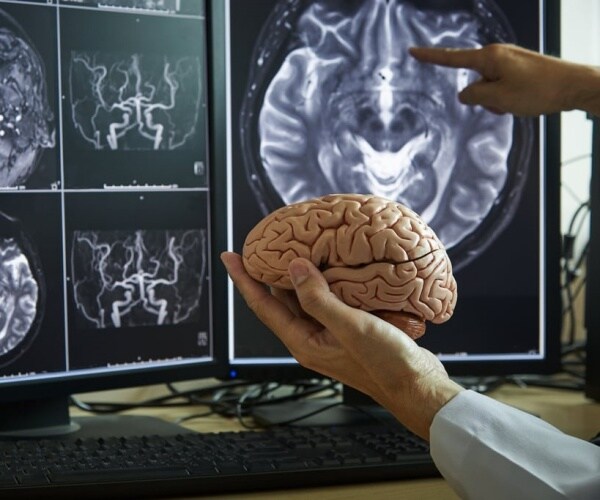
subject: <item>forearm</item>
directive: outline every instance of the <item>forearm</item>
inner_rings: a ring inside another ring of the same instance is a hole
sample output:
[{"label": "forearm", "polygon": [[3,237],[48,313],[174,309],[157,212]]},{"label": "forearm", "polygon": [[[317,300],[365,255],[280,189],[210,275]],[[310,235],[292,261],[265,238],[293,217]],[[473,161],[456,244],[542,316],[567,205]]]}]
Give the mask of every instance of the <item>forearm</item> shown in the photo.
[{"label": "forearm", "polygon": [[566,102],[565,109],[570,110],[575,109],[584,111],[592,114],[596,116],[600,116],[600,68],[596,67],[581,65],[573,65],[573,71],[570,78],[571,82],[566,91]]},{"label": "forearm", "polygon": [[392,394],[387,397],[387,401],[380,401],[402,424],[416,434],[428,441],[430,437],[430,427],[437,413],[458,394],[465,389],[447,377],[446,379],[427,384],[415,384],[409,395]]}]

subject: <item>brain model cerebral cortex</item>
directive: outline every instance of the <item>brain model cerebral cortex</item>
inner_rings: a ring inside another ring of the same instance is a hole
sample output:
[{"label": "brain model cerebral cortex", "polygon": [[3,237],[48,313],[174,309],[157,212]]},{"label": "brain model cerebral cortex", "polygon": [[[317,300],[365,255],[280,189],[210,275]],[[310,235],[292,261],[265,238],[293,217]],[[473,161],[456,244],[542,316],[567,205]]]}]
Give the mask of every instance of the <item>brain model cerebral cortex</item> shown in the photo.
[{"label": "brain model cerebral cortex", "polygon": [[376,313],[403,328],[414,339],[425,332],[425,321],[442,324],[452,316],[457,298],[457,286],[452,271],[452,265],[444,247],[434,232],[416,213],[399,203],[375,195],[336,194],[313,199],[280,208],[263,219],[248,234],[243,247],[243,260],[245,268],[253,278],[276,288],[293,289],[287,270],[290,262],[297,257],[307,258],[321,270],[333,293],[348,305]]}]

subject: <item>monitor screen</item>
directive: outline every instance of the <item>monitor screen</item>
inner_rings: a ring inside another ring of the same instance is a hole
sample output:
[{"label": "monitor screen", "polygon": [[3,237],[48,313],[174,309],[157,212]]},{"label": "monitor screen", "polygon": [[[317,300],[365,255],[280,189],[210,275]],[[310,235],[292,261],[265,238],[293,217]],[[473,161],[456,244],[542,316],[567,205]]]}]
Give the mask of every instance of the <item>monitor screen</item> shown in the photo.
[{"label": "monitor screen", "polygon": [[209,145],[210,111],[209,41],[203,0],[128,1],[62,0],[53,2],[33,1],[0,1],[0,220],[0,400],[4,401],[203,376],[220,375],[219,351],[225,352],[225,343],[215,333],[224,314],[214,315],[214,258],[212,159]]},{"label": "monitor screen", "polygon": [[[514,43],[536,51],[558,54],[558,2],[373,0],[344,2],[335,0],[254,0],[226,0],[222,2],[225,44],[228,249],[240,252],[249,231],[266,215],[284,205],[332,193],[370,193],[402,203],[420,214],[443,242],[451,259],[458,286],[458,301],[453,318],[443,325],[431,325],[418,343],[438,355],[451,374],[542,373],[557,369],[560,327],[559,264],[559,149],[557,117],[522,118],[459,104],[456,93],[479,77],[474,71],[429,66],[413,60],[406,50],[412,46],[478,47],[492,43]],[[229,351],[230,377],[291,377],[302,372],[280,341],[257,320],[230,283],[229,292]]]}]

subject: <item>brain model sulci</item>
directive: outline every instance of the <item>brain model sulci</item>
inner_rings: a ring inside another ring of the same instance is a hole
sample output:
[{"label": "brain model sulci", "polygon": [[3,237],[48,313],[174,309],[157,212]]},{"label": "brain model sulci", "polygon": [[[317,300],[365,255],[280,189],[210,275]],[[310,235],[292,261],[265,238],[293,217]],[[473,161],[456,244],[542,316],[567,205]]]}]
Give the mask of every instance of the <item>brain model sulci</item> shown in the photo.
[{"label": "brain model sulci", "polygon": [[433,231],[415,212],[396,202],[375,195],[335,194],[300,202],[280,208],[263,219],[248,234],[243,247],[243,261],[246,269],[253,278],[273,287],[285,289],[293,289],[287,270],[290,262],[297,257],[307,258],[321,270],[333,293],[350,306],[370,311],[400,327],[414,339],[425,332],[425,322],[442,323],[452,317],[457,297],[457,289],[450,260],[443,245]]}]

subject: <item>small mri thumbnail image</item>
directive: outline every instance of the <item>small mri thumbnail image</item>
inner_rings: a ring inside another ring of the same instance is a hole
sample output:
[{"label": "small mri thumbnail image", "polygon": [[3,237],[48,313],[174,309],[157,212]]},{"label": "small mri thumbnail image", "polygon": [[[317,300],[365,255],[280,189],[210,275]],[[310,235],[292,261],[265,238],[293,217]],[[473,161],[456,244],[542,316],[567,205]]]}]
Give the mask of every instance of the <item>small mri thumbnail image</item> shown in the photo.
[{"label": "small mri thumbnail image", "polygon": [[139,230],[75,230],[72,235],[71,270],[73,293],[79,326],[95,329],[172,325],[178,325],[198,321],[202,313],[201,301],[207,268],[207,254],[206,229]]},{"label": "small mri thumbnail image", "polygon": [[20,224],[18,220],[0,211],[0,366],[12,361],[16,355],[23,350],[23,346],[31,341],[37,334],[43,314],[45,295],[45,288],[43,276],[37,256],[24,232],[19,228]]},{"label": "small mri thumbnail image", "polygon": [[33,5],[0,4],[0,188],[29,187],[48,187],[56,181],[56,117],[53,109],[56,68],[55,64],[56,44],[51,41],[55,39],[56,21],[52,9]]},{"label": "small mri thumbnail image", "polygon": [[88,149],[129,151],[136,150],[157,150],[168,151],[192,148],[197,125],[202,107],[202,71],[199,57],[189,56],[152,55],[139,53],[115,53],[95,51],[72,51],[69,69],[69,81],[71,118],[80,138]]},{"label": "small mri thumbnail image", "polygon": [[64,183],[67,188],[103,188],[114,185],[165,185],[181,187],[204,187],[207,182],[200,166],[207,164],[205,26],[204,19],[181,16],[135,15],[119,11],[106,10],[63,8],[60,27],[63,93]]}]

